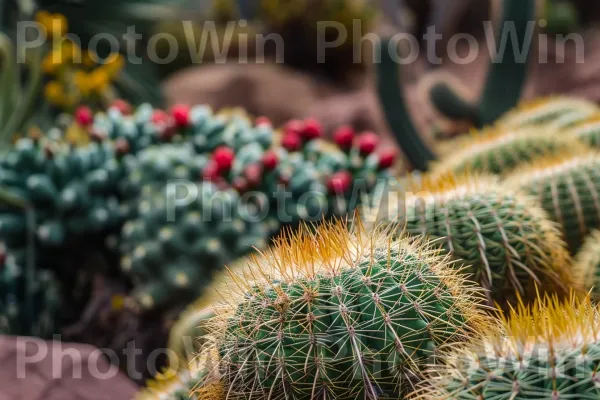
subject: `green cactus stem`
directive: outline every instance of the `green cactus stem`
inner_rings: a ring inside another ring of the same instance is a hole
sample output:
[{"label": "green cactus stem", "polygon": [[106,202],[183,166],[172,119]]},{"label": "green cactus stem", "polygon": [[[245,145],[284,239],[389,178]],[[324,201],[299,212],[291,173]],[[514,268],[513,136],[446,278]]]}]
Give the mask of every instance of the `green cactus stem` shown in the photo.
[{"label": "green cactus stem", "polygon": [[600,156],[594,152],[586,152],[570,156],[560,156],[541,160],[525,167],[507,178],[507,184],[525,191],[534,196],[546,211],[552,220],[559,223],[563,236],[567,243],[572,254],[576,253],[586,237],[591,231],[600,228]]},{"label": "green cactus stem", "polygon": [[414,124],[406,103],[399,78],[399,65],[392,56],[392,52],[397,55],[397,46],[393,46],[393,40],[387,39],[382,41],[376,50],[379,58],[377,78],[377,88],[379,97],[387,122],[394,137],[410,162],[415,168],[423,171],[427,170],[430,162],[436,159],[435,153],[427,143]]},{"label": "green cactus stem", "polygon": [[486,314],[478,305],[482,299],[480,290],[449,266],[447,260],[431,247],[404,238],[391,240],[384,232],[367,232],[358,225],[349,231],[344,223],[333,223],[314,230],[305,228],[280,240],[274,248],[252,262],[253,281],[247,275],[233,276],[234,282],[245,295],[241,301],[228,303],[213,321],[205,351],[217,351],[220,357],[215,360],[228,399],[271,398],[308,399],[324,398],[365,399],[398,398],[420,374],[420,369],[438,346],[468,337],[471,330],[486,324]]},{"label": "green cactus stem", "polygon": [[[449,118],[459,120],[468,120],[475,126],[480,128],[492,124],[505,113],[517,105],[526,79],[528,65],[527,61],[531,52],[530,46],[533,35],[533,28],[531,24],[536,21],[536,0],[507,0],[503,2],[501,31],[497,34],[496,45],[497,56],[491,62],[486,83],[478,103],[473,104],[464,99],[446,82],[440,82],[431,87],[430,98],[434,106],[443,114]],[[516,30],[516,40],[511,39],[510,31],[505,31],[506,27],[513,24]],[[505,34],[507,40],[504,49],[502,38]],[[517,55],[526,52],[522,59]]]}]

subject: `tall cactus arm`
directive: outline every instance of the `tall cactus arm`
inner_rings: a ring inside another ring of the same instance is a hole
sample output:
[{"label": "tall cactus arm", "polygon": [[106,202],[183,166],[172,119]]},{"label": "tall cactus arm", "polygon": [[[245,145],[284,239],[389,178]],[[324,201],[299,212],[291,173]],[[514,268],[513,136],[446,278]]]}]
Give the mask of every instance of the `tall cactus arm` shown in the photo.
[{"label": "tall cactus arm", "polygon": [[401,89],[401,83],[399,77],[399,65],[393,58],[391,52],[393,48],[392,42],[389,38],[381,41],[381,44],[377,50],[380,53],[376,59],[381,60],[377,65],[378,72],[377,75],[377,88],[381,104],[390,129],[401,148],[410,162],[416,169],[423,170],[427,170],[429,162],[436,159],[436,157],[433,151],[422,138],[413,122],[406,104],[404,96]]},{"label": "tall cactus arm", "polygon": [[[483,92],[478,103],[471,103],[461,97],[453,87],[447,82],[441,81],[433,85],[430,91],[430,98],[434,106],[443,114],[452,119],[470,120],[475,126],[480,127],[491,124],[503,114],[515,106],[519,100],[527,75],[528,63],[531,53],[530,45],[534,29],[538,7],[538,0],[504,0],[502,10],[502,20],[496,41],[496,54],[491,63],[486,82]],[[510,34],[513,27],[515,35]]]}]

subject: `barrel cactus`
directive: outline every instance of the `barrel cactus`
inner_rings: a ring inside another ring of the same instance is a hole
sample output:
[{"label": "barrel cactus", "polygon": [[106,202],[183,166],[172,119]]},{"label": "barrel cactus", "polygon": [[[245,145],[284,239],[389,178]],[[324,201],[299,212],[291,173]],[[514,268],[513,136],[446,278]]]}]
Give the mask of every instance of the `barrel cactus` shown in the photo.
[{"label": "barrel cactus", "polygon": [[566,131],[561,134],[574,138],[576,138],[591,147],[596,148],[600,147],[600,114],[597,113],[591,117],[579,122],[566,130]]},{"label": "barrel cactus", "polygon": [[450,175],[442,179],[433,179],[426,177],[420,182],[413,182],[404,196],[391,193],[387,209],[376,209],[369,211],[378,213],[370,219],[386,221],[414,235],[425,235],[438,240],[443,248],[457,260],[462,260],[476,281],[489,291],[490,302],[496,301],[503,306],[515,300],[515,292],[527,297],[535,293],[535,284],[548,291],[565,291],[574,282],[570,269],[571,260],[558,229],[543,210],[534,200],[523,193],[501,184],[496,178],[483,176],[467,176],[457,177]]},{"label": "barrel cactus", "polygon": [[506,183],[528,192],[537,198],[553,221],[558,222],[571,252],[576,253],[586,236],[594,229],[600,228],[600,160],[598,154],[590,152],[576,155],[557,157],[541,160],[521,169],[516,173],[507,178]]},{"label": "barrel cactus", "polygon": [[60,309],[60,291],[58,283],[49,271],[29,271],[26,264],[25,251],[10,253],[2,246],[0,256],[2,264],[0,264],[0,334],[17,335],[28,335],[47,338],[56,332],[58,322],[58,313]]},{"label": "barrel cactus", "polygon": [[556,97],[542,98],[527,102],[521,105],[501,118],[497,123],[500,127],[515,129],[540,125],[551,125],[556,123],[556,127],[567,126],[570,124],[569,120],[578,120],[599,111],[600,109],[595,103],[583,99],[558,96]]},{"label": "barrel cactus", "polygon": [[484,399],[513,400],[538,399],[595,399],[600,397],[597,372],[600,367],[600,358],[598,350],[600,343],[600,310],[588,300],[573,298],[563,302],[554,297],[547,297],[530,307],[520,306],[510,312],[509,318],[503,317],[500,325],[495,331],[483,332],[479,338],[467,344],[450,349],[425,385],[417,397],[428,400],[449,399]]},{"label": "barrel cactus", "polygon": [[306,399],[323,398],[367,399],[396,398],[418,379],[420,368],[440,345],[462,340],[471,334],[471,330],[487,323],[486,313],[478,305],[482,299],[481,290],[449,266],[449,261],[433,248],[405,238],[392,239],[382,231],[367,232],[359,223],[349,231],[345,223],[331,223],[314,230],[304,228],[279,240],[274,248],[251,260],[253,274],[232,277],[244,297],[238,302],[228,302],[212,321],[205,351],[216,351],[220,357],[214,360],[229,399],[270,398]]},{"label": "barrel cactus", "polygon": [[586,147],[579,142],[544,128],[509,129],[501,128],[490,128],[480,133],[477,133],[467,138],[459,138],[454,145],[456,151],[440,161],[433,173],[444,173],[451,172],[459,174],[470,172],[490,173],[498,175],[505,175],[525,163],[553,155],[582,152]]},{"label": "barrel cactus", "polygon": [[592,294],[595,299],[600,299],[600,231],[596,230],[589,235],[584,242],[581,248],[575,257],[575,269],[581,276],[581,278],[587,289],[592,289]]}]

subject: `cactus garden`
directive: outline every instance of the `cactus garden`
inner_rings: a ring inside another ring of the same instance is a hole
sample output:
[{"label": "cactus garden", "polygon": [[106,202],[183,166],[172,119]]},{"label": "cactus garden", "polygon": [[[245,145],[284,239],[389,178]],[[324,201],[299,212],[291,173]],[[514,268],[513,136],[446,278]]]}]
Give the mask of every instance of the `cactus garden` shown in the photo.
[{"label": "cactus garden", "polygon": [[[525,400],[600,399],[600,183],[600,96],[583,91],[597,72],[576,72],[576,66],[599,64],[593,60],[574,63],[580,42],[593,48],[600,8],[575,0],[430,1],[306,0],[214,0],[203,2],[136,0],[92,2],[14,0],[0,3],[0,353],[5,361],[0,376],[0,399],[233,400]],[[493,46],[487,57],[456,61],[467,36],[480,46]],[[442,30],[442,40],[433,47],[418,32]],[[415,44],[429,48],[410,62],[409,47]],[[521,53],[517,40],[537,41]],[[417,38],[404,47],[398,36]],[[558,60],[548,67],[542,61],[552,55]],[[442,58],[429,57],[446,45]]]}]

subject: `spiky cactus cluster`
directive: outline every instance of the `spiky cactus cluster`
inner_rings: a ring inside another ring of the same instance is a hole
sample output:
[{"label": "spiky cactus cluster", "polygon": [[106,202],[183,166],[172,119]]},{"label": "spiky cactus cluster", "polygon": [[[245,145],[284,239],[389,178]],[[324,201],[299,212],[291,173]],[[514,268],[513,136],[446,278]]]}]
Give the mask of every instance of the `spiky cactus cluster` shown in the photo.
[{"label": "spiky cactus cluster", "polygon": [[541,207],[531,198],[522,193],[502,184],[494,177],[476,176],[455,177],[450,175],[442,179],[430,179],[426,177],[420,182],[409,184],[409,189],[403,196],[391,193],[387,209],[380,208],[371,211],[371,220],[386,220],[414,235],[424,235],[437,240],[446,252],[466,265],[473,278],[489,291],[490,299],[504,306],[515,299],[515,291],[526,297],[530,297],[537,283],[543,290],[565,292],[573,282],[570,269],[570,258],[556,226],[551,222]]},{"label": "spiky cactus cluster", "polygon": [[564,238],[573,254],[578,250],[586,236],[594,229],[600,228],[600,159],[598,153],[588,152],[583,154],[550,158],[539,161],[524,168],[507,178],[506,183],[528,192],[536,198],[552,219],[560,224]]},{"label": "spiky cactus cluster", "polygon": [[47,271],[28,271],[24,252],[7,253],[3,244],[0,253],[0,334],[17,335],[29,335],[46,338],[50,337],[56,331],[60,306],[59,286],[51,273]]},{"label": "spiky cactus cluster", "polygon": [[510,312],[509,318],[502,318],[502,323],[493,331],[483,331],[478,339],[467,344],[450,349],[425,385],[417,398],[429,400],[447,399],[451,400],[476,399],[518,400],[533,399],[595,399],[600,397],[598,371],[600,367],[600,324],[600,310],[587,299],[580,300],[575,298],[562,302],[555,298],[546,297],[532,307],[520,306]]},{"label": "spiky cactus cluster", "polygon": [[600,114],[596,113],[591,117],[579,122],[566,130],[566,131],[561,134],[574,138],[576,138],[591,147],[596,148],[600,148]]},{"label": "spiky cactus cluster", "polygon": [[575,257],[575,271],[579,274],[587,289],[593,289],[592,294],[596,300],[600,299],[600,231],[596,230],[589,235],[585,240],[581,248]]},{"label": "spiky cactus cluster", "polygon": [[583,99],[559,96],[539,99],[524,103],[498,120],[497,124],[502,127],[512,129],[518,129],[528,127],[544,125],[556,128],[564,128],[568,127],[575,122],[586,118],[600,111],[600,108],[594,103]]},{"label": "spiky cactus cluster", "polygon": [[210,281],[212,272],[226,263],[244,255],[256,248],[265,248],[270,232],[265,221],[254,221],[258,214],[254,205],[240,200],[239,194],[233,190],[222,191],[209,181],[198,184],[198,198],[185,207],[177,206],[176,201],[177,192],[159,194],[142,200],[138,207],[138,217],[125,223],[122,233],[122,269],[133,276],[136,284],[135,296],[143,308],[148,310],[167,305],[175,301],[187,303],[200,295],[204,285]]},{"label": "spiky cactus cluster", "polygon": [[[116,185],[120,175],[120,168],[115,159],[114,147],[107,143],[93,143],[86,147],[76,148],[41,139],[24,138],[19,140],[16,144],[0,162],[0,183],[7,194],[19,199],[20,203],[29,205],[36,210],[37,240],[43,246],[51,246],[55,247],[63,245],[69,236],[102,232],[119,226],[121,221],[118,200],[114,197]],[[1,227],[0,236],[11,248],[23,246],[26,232],[25,215],[22,209],[3,205],[0,214]]]},{"label": "spiky cactus cluster", "polygon": [[554,131],[541,128],[512,129],[496,128],[491,128],[485,131],[476,133],[470,137],[457,139],[454,145],[455,152],[440,161],[433,171],[437,173],[453,172],[458,174],[472,172],[492,173],[498,175],[505,175],[524,163],[531,162],[549,156],[568,153],[575,153],[584,151],[585,147],[580,143],[562,135],[554,134]]},{"label": "spiky cactus cluster", "polygon": [[254,258],[248,275],[234,276],[234,282],[244,294],[240,301],[226,306],[213,321],[206,349],[220,354],[215,362],[229,399],[268,398],[312,399],[316,398],[377,399],[398,396],[418,378],[420,369],[439,345],[463,339],[486,320],[485,313],[477,306],[482,298],[480,291],[461,276],[437,250],[405,238],[391,240],[384,232],[366,232],[359,223],[350,232],[342,222],[321,227],[317,231],[302,229],[291,236],[283,238],[261,258]]}]

